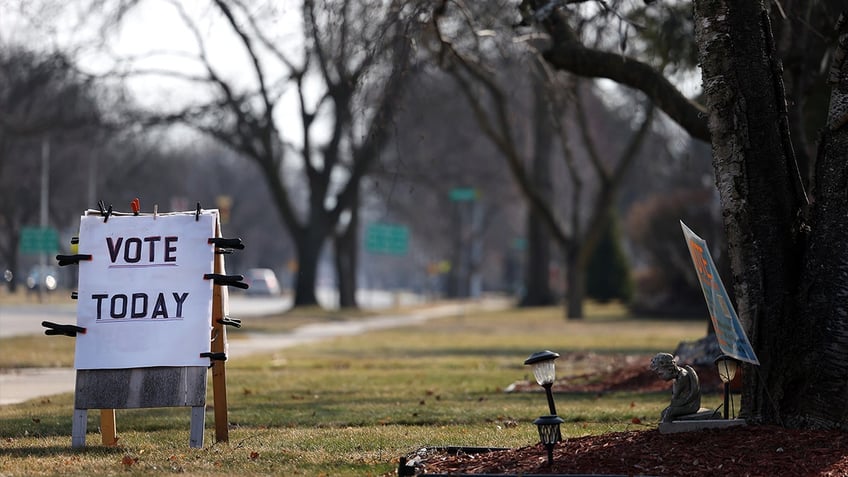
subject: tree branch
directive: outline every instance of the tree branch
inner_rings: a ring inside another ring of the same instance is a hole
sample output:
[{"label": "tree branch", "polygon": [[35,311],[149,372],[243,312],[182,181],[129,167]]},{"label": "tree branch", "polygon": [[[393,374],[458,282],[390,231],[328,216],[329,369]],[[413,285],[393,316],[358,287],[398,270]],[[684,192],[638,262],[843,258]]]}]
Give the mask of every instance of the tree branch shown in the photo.
[{"label": "tree branch", "polygon": [[560,9],[553,12],[542,21],[542,26],[551,36],[553,43],[549,49],[543,53],[545,59],[554,67],[577,75],[594,78],[606,78],[641,91],[658,107],[693,137],[710,143],[706,109],[701,105],[687,98],[656,69],[645,63],[619,53],[614,53],[588,48],[579,42],[567,22],[566,13]]},{"label": "tree branch", "polygon": [[544,53],[544,57],[555,67],[581,76],[607,78],[643,92],[661,109],[693,137],[706,142],[711,141],[704,107],[687,98],[662,75],[650,66],[626,56],[586,48],[576,44],[568,45],[556,45],[550,50]]},{"label": "tree branch", "polygon": [[549,205],[539,193],[525,170],[520,154],[511,137],[508,112],[506,104],[507,100],[505,95],[490,73],[482,69],[480,65],[467,59],[442,37],[437,27],[437,32],[445,52],[468,74],[479,84],[485,88],[491,98],[496,110],[497,128],[490,122],[488,114],[475,94],[469,80],[456,72],[452,75],[458,82],[470,104],[477,120],[484,133],[503,154],[522,192],[549,228],[556,241],[563,246],[571,245],[572,239],[563,229]]}]

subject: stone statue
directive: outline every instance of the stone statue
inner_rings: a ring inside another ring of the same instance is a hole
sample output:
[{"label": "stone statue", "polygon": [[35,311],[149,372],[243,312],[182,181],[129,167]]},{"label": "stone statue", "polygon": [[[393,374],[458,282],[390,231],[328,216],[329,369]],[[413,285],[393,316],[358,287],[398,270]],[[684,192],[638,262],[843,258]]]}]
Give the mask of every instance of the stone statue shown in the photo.
[{"label": "stone statue", "polygon": [[679,367],[670,353],[658,353],[651,361],[650,368],[664,380],[673,380],[671,404],[661,412],[661,421],[667,423],[683,416],[688,416],[699,412],[701,399],[699,381],[696,373],[692,367],[686,365]]}]

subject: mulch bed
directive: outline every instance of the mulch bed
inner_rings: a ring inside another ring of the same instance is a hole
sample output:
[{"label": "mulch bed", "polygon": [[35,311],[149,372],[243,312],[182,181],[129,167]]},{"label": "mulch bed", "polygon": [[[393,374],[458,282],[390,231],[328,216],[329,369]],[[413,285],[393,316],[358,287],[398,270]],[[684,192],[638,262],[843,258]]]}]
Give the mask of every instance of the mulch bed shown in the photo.
[{"label": "mulch bed", "polygon": [[[656,429],[621,432],[567,439],[554,447],[554,463],[548,466],[546,449],[539,444],[520,448],[478,453],[439,449],[425,449],[408,458],[415,464],[415,475],[572,475],[577,474],[699,477],[704,476],[789,476],[796,477],[821,476],[848,477],[848,433],[839,431],[794,430],[770,426],[748,426],[727,429],[675,434],[660,434]],[[602,393],[618,391],[652,392],[670,390],[670,383],[661,380],[648,369],[649,356],[607,357],[587,354],[568,358],[591,360],[599,365],[597,372],[560,379],[554,385],[554,392],[579,392]],[[722,388],[714,369],[696,366],[703,392],[718,392]],[[537,383],[521,381],[510,386],[510,392],[539,391]]]},{"label": "mulch bed", "polygon": [[719,476],[790,476],[795,477],[818,476],[848,476],[848,432],[793,430],[769,426],[748,426],[728,429],[676,434],[660,434],[657,430],[620,432],[568,439],[554,447],[554,464],[547,465],[547,451],[541,445],[475,454],[436,452],[423,454],[417,468],[418,475],[477,475],[576,474],[710,477]]},{"label": "mulch bed", "polygon": [[[567,358],[570,362],[589,363],[589,367],[594,368],[591,372],[564,377],[557,379],[552,388],[555,393],[583,392],[588,393],[625,392],[660,392],[667,391],[671,395],[671,383],[660,379],[657,374],[649,369],[651,356],[631,355],[604,355],[588,352],[569,354]],[[714,366],[693,365],[693,367],[698,375],[702,393],[716,393],[722,391],[722,384]],[[542,392],[536,381],[519,381],[509,386],[508,392]],[[733,385],[737,388],[741,383],[738,376]]]}]

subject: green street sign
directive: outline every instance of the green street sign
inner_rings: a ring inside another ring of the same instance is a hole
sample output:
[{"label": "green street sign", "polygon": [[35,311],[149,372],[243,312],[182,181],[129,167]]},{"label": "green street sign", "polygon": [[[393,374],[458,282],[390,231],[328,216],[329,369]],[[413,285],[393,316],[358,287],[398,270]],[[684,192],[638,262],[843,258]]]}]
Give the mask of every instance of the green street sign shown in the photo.
[{"label": "green street sign", "polygon": [[518,237],[513,239],[512,245],[513,249],[520,251],[523,251],[527,249],[527,240],[522,237]]},{"label": "green street sign", "polygon": [[409,230],[406,226],[376,223],[371,225],[366,229],[365,246],[367,251],[375,253],[383,253],[393,255],[405,255],[408,253],[409,235]]},{"label": "green street sign", "polygon": [[451,190],[449,196],[451,201],[458,202],[475,201],[478,197],[478,193],[477,189],[473,188],[461,187],[463,188],[455,188]]},{"label": "green street sign", "polygon": [[57,230],[53,228],[29,227],[21,228],[19,246],[20,252],[25,254],[44,253],[56,253],[59,249],[59,238]]}]

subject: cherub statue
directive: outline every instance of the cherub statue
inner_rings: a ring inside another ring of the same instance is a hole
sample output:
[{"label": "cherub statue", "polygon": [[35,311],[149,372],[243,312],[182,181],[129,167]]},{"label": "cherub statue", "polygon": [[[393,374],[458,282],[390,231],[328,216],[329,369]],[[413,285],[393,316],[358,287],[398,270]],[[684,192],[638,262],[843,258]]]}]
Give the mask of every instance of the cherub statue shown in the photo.
[{"label": "cherub statue", "polygon": [[701,399],[699,381],[696,373],[693,368],[687,365],[679,367],[671,353],[658,353],[651,361],[650,368],[658,374],[660,378],[667,381],[673,380],[671,404],[661,412],[661,422],[670,422],[681,416],[692,414],[699,412]]}]

